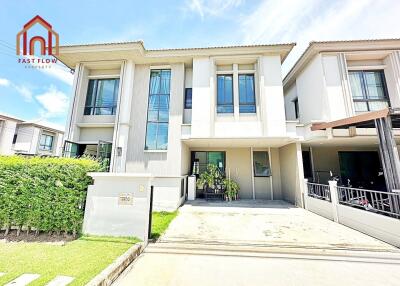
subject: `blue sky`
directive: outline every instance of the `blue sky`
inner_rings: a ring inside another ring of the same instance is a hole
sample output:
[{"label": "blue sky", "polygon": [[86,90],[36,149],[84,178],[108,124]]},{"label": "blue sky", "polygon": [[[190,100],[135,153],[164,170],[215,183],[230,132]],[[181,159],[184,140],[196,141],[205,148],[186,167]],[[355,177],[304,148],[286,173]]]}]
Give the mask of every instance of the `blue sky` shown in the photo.
[{"label": "blue sky", "polygon": [[324,40],[382,38],[400,38],[400,26],[398,20],[400,8],[400,1],[396,0],[301,0],[267,0],[263,1],[239,0],[229,0],[137,1],[128,0],[98,1],[91,0],[71,1],[63,1],[1,0],[0,15],[0,112],[10,114],[26,120],[39,120],[53,123],[61,127],[65,124],[71,93],[72,76],[65,67],[59,66],[43,71],[26,68],[18,63],[15,54],[15,42],[16,34],[28,20],[38,14],[52,24],[54,29],[60,34],[60,44],[69,44],[143,40],[146,48],[193,47],[240,44],[297,42],[297,45],[282,67],[284,75],[312,40]]}]

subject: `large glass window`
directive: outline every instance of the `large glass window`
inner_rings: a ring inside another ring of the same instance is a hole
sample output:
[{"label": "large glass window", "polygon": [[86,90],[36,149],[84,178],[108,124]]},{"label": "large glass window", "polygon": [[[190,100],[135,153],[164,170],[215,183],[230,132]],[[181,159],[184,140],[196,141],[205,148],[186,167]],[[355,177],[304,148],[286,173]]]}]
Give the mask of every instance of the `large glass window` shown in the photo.
[{"label": "large glass window", "polygon": [[349,80],[351,88],[352,95],[356,112],[364,112],[383,109],[389,106],[389,103],[387,91],[385,83],[385,79],[383,70],[378,70],[372,71],[349,71]]},{"label": "large glass window", "polygon": [[168,133],[169,111],[170,81],[170,70],[152,70],[150,76],[149,99],[148,107],[147,128],[145,150],[166,150],[168,145]]},{"label": "large glass window", "polygon": [[90,79],[89,82],[86,100],[84,112],[84,115],[115,115],[117,106],[118,91],[119,85],[119,79]]},{"label": "large glass window", "polygon": [[233,113],[234,111],[233,100],[233,76],[231,75],[218,75],[217,78],[217,113]]},{"label": "large glass window", "polygon": [[240,74],[239,77],[239,112],[242,113],[255,113],[256,111],[255,97],[254,78],[254,74]]},{"label": "large glass window", "polygon": [[46,151],[51,151],[53,147],[53,142],[54,136],[46,134],[42,134],[40,138],[39,149],[39,150]]},{"label": "large glass window", "polygon": [[257,177],[266,177],[271,176],[271,171],[270,167],[269,156],[267,151],[254,151],[253,154],[253,161],[254,167],[253,165],[254,172],[254,176]]}]

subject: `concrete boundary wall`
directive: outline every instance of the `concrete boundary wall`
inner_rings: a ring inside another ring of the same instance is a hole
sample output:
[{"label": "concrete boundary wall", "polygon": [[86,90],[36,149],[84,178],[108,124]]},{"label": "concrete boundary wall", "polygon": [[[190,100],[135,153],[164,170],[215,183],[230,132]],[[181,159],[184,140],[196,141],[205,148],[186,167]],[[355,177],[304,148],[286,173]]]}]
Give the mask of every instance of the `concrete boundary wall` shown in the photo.
[{"label": "concrete boundary wall", "polygon": [[344,205],[338,203],[336,187],[336,182],[330,182],[330,189],[332,202],[318,199],[308,196],[307,191],[305,194],[305,208],[310,211],[331,220],[349,227],[373,237],[386,242],[397,247],[400,247],[400,219],[397,219],[368,211]]}]

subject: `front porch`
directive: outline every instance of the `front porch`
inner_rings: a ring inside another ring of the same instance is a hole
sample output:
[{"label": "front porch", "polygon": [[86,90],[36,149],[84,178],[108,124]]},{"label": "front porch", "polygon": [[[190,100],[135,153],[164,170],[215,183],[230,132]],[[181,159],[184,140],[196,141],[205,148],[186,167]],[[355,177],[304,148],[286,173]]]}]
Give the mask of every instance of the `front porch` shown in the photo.
[{"label": "front porch", "polygon": [[[238,198],[242,200],[285,200],[294,204],[301,205],[300,187],[303,176],[302,171],[301,148],[299,143],[289,143],[271,144],[264,148],[258,141],[258,144],[250,144],[246,146],[238,143],[242,143],[239,138],[235,145],[231,142],[222,147],[220,142],[215,142],[215,147],[198,144],[189,144],[188,151],[190,162],[189,173],[195,175],[197,180],[206,169],[209,164],[216,165],[224,176],[237,182],[240,188]],[[196,198],[204,198],[204,191],[201,185],[196,184]]]}]

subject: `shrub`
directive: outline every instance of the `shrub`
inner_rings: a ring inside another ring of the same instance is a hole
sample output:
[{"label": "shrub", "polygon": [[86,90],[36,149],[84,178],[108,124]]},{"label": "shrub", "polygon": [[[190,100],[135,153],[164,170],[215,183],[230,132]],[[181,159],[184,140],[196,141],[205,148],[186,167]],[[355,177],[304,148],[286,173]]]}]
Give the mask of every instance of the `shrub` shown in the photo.
[{"label": "shrub", "polygon": [[0,156],[0,227],[6,228],[6,233],[12,227],[18,227],[19,231],[23,227],[29,229],[34,228],[38,231],[53,232],[62,232],[75,234],[81,230],[83,219],[87,187],[91,182],[91,178],[87,176],[87,172],[101,171],[101,166],[99,162],[89,159],[57,158],[24,157],[18,156]]}]

